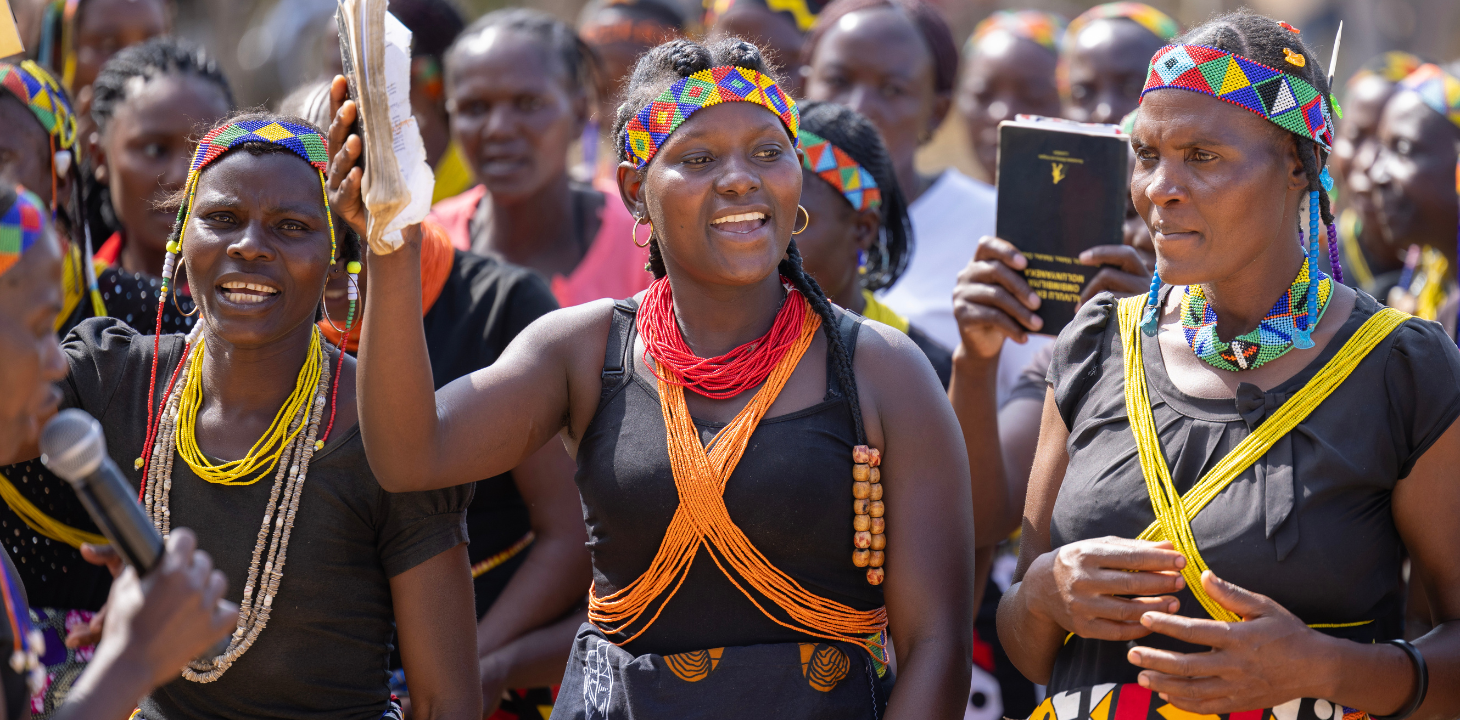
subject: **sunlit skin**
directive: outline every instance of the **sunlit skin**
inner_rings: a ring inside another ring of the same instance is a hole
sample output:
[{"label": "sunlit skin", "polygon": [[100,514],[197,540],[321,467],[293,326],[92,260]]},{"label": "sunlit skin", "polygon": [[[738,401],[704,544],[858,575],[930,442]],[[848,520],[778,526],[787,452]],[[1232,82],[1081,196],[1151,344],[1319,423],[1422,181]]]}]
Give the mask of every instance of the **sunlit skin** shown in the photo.
[{"label": "sunlit skin", "polygon": [[[574,456],[601,398],[603,360],[612,310],[608,300],[557,310],[526,329],[496,363],[433,392],[420,330],[419,251],[411,244],[405,251],[370,257],[372,280],[361,350],[362,428],[372,467],[385,488],[400,491],[469,482],[507,470],[557,435]],[[951,716],[967,704],[972,572],[962,548],[973,545],[969,476],[954,417],[928,362],[904,334],[871,322],[859,334],[854,366],[869,443],[884,448],[884,484],[903,477],[901,490],[889,484],[887,564],[898,580],[884,584],[893,640],[898,648],[899,680],[885,716],[894,720]],[[643,173],[626,163],[618,168],[622,201],[654,222],[673,293],[675,316],[690,349],[701,357],[714,357],[766,333],[785,297],[776,269],[790,242],[803,181],[800,160],[777,116],[760,107],[737,101],[699,110],[672,134]],[[767,413],[771,418],[823,403],[826,391],[826,339],[819,333]],[[355,225],[360,224],[358,144],[354,138],[340,143],[331,178],[335,206]],[[749,391],[722,401],[685,393],[693,417],[712,422],[729,421],[753,396]],[[712,225],[714,219],[760,211],[766,218]],[[640,377],[652,377],[638,346],[633,353]],[[348,126],[338,117],[332,135]],[[600,595],[619,589],[599,585]],[[488,408],[513,407],[512,414]]]},{"label": "sunlit skin", "polygon": [[1065,105],[1065,117],[1082,122],[1119,123],[1123,117],[1137,107],[1151,58],[1166,42],[1133,21],[1121,18],[1098,19],[1085,25],[1074,39],[1066,38],[1065,60],[1069,92]]},{"label": "sunlit skin", "polygon": [[[6,130],[0,133],[0,176],[22,185],[33,192],[49,205],[52,200],[52,167],[50,138],[33,113],[8,91],[0,94],[0,127]],[[69,177],[58,178],[57,193],[63,198],[70,197]]]},{"label": "sunlit skin", "polygon": [[784,80],[781,88],[793,97],[802,97],[804,81],[800,56],[803,34],[791,19],[780,13],[769,10],[763,3],[756,0],[744,0],[733,5],[730,10],[718,17],[713,25],[707,29],[706,40],[710,42],[729,37],[741,38],[758,46],[764,54],[780,71]]},{"label": "sunlit skin", "polygon": [[215,84],[192,75],[161,75],[147,83],[118,106],[104,133],[91,147],[96,179],[110,188],[110,200],[126,239],[118,260],[126,271],[161,275],[167,239],[176,218],[177,207],[169,201],[184,185],[199,127],[208,127],[230,111],[228,100]]},{"label": "sunlit skin", "polygon": [[0,363],[0,464],[9,464],[33,455],[29,452],[21,453],[22,448],[33,448],[38,440],[41,423],[55,413],[61,396],[54,383],[66,377],[67,366],[55,334],[54,322],[61,308],[61,254],[59,245],[47,225],[45,237],[29,248],[9,270],[0,275],[0,356],[6,359]]},{"label": "sunlit skin", "polygon": [[859,271],[858,252],[872,252],[881,228],[881,216],[876,208],[855,210],[841,193],[814,172],[803,169],[803,187],[800,203],[808,212],[812,220],[796,238],[806,272],[816,280],[832,302],[855,312],[861,312],[865,305]]},{"label": "sunlit skin", "polygon": [[965,60],[957,96],[957,107],[964,120],[975,158],[990,178],[996,171],[998,137],[997,128],[999,121],[1013,120],[1016,114],[1059,116],[1062,109],[1055,81],[1056,57],[1052,52],[1034,42],[1003,31],[994,31],[982,38]]},{"label": "sunlit skin", "polygon": [[1329,162],[1330,171],[1335,180],[1342,185],[1344,204],[1353,207],[1359,212],[1362,223],[1361,241],[1371,268],[1377,273],[1398,268],[1401,264],[1404,247],[1390,244],[1381,230],[1382,221],[1378,214],[1373,185],[1369,178],[1369,172],[1381,152],[1377,135],[1380,119],[1386,104],[1396,85],[1377,75],[1367,75],[1349,87],[1343,101],[1343,118],[1338,122],[1333,153]]},{"label": "sunlit skin", "polygon": [[1378,149],[1376,159],[1366,174],[1373,187],[1372,195],[1383,235],[1391,247],[1402,248],[1415,244],[1431,246],[1445,254],[1453,265],[1456,261],[1456,227],[1460,219],[1455,196],[1456,150],[1460,143],[1460,129],[1425,104],[1415,92],[1401,92],[1394,95],[1385,106],[1377,133]]},{"label": "sunlit skin", "polygon": [[[601,83],[598,116],[602,125],[611,125],[622,92],[638,58],[657,44],[671,38],[677,33],[675,29],[635,12],[631,6],[607,5],[579,29],[580,34],[597,56]],[[606,26],[631,25],[635,36],[626,38],[615,35],[610,38],[601,38],[599,32]]]},{"label": "sunlit skin", "polygon": [[846,14],[822,35],[811,57],[805,95],[810,99],[835,102],[865,115],[881,132],[899,182],[911,204],[932,181],[918,175],[914,161],[918,146],[930,139],[948,112],[952,98],[936,92],[934,59],[916,26],[904,14],[891,8],[875,8]]},{"label": "sunlit skin", "polygon": [[[1322,697],[1380,714],[1395,712],[1409,696],[1413,671],[1403,655],[1386,647],[1339,640],[1315,631],[1273,600],[1205,573],[1200,582],[1217,603],[1246,619],[1238,624],[1176,615],[1184,558],[1167,544],[1116,538],[1087,539],[1051,550],[1049,523],[1068,462],[1068,431],[1050,392],[1045,402],[1040,439],[1025,510],[1019,570],[999,609],[1000,633],[1014,663],[1034,680],[1049,679],[1055,657],[1068,631],[1087,638],[1128,642],[1156,632],[1213,650],[1190,654],[1134,645],[1125,657],[1141,670],[1139,682],[1184,711],[1217,714],[1277,705],[1294,697]],[[1147,95],[1131,136],[1138,163],[1132,180],[1132,199],[1153,233],[1161,276],[1170,285],[1201,283],[1217,312],[1222,339],[1253,328],[1291,282],[1303,258],[1291,232],[1307,182],[1292,136],[1246,110],[1194,92],[1164,91]],[[1460,458],[1460,429],[1452,425],[1393,492],[1392,511],[1403,542],[1432,581],[1426,590],[1439,605],[1436,617],[1453,617],[1460,600],[1460,572],[1451,550],[1460,537],[1435,511],[1460,505],[1448,468]],[[1337,285],[1308,350],[1295,350],[1254,370],[1239,373],[1217,370],[1199,361],[1186,344],[1179,321],[1179,293],[1170,293],[1160,321],[1160,354],[1173,384],[1194,397],[1231,398],[1243,382],[1267,389],[1291,378],[1319,356],[1354,309],[1356,292]],[[1434,674],[1455,672],[1454,627],[1432,633],[1424,651]],[[1426,717],[1441,717],[1460,700],[1449,688],[1430,696]]]}]

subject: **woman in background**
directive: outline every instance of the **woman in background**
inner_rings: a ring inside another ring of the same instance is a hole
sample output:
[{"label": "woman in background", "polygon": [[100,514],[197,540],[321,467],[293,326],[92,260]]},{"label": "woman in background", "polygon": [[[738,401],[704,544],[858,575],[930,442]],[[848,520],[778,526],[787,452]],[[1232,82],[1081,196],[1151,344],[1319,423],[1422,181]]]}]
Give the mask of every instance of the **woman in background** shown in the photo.
[{"label": "woman in background", "polygon": [[1137,108],[1151,56],[1179,33],[1179,28],[1174,19],[1154,8],[1141,2],[1110,2],[1093,7],[1072,20],[1064,35],[1057,74],[1066,118],[1082,122],[1116,124]]},{"label": "woman in background", "polygon": [[474,22],[447,52],[446,85],[453,134],[480,185],[435,205],[432,218],[445,229],[454,246],[534,270],[547,279],[561,306],[607,297],[626,297],[646,287],[651,277],[644,270],[645,252],[626,243],[632,224],[620,201],[570,179],[567,150],[582,133],[592,108],[593,64],[591,52],[567,25],[537,10],[511,9],[492,12]]}]

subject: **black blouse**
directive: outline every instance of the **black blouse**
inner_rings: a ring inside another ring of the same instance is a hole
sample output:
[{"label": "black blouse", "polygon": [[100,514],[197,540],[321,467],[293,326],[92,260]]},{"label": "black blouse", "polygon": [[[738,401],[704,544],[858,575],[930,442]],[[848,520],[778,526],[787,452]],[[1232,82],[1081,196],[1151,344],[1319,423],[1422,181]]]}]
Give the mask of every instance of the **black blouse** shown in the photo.
[{"label": "black blouse", "polygon": [[[1438,324],[1415,319],[1405,323],[1374,348],[1325,402],[1239,476],[1191,522],[1204,559],[1218,576],[1272,598],[1309,624],[1372,622],[1330,633],[1366,642],[1403,637],[1402,544],[1390,510],[1393,488],[1460,414],[1460,353]],[[1155,520],[1125,408],[1123,362],[1114,297],[1106,292],[1087,303],[1058,339],[1048,379],[1068,431],[1069,464],[1054,506],[1050,529],[1052,547],[1103,536],[1135,537]],[[1268,391],[1243,383],[1233,399],[1196,398],[1179,391],[1168,377],[1157,338],[1140,337],[1152,413],[1176,488],[1184,493],[1310,379],[1381,305],[1361,291],[1354,311],[1317,358],[1295,376]],[[1127,644],[1074,637],[1058,651],[1050,693],[1106,682],[1134,683],[1139,669],[1126,662]],[[1135,642],[1190,653],[1200,649],[1158,634]],[[1188,589],[1177,594],[1183,616],[1207,617]]]}]

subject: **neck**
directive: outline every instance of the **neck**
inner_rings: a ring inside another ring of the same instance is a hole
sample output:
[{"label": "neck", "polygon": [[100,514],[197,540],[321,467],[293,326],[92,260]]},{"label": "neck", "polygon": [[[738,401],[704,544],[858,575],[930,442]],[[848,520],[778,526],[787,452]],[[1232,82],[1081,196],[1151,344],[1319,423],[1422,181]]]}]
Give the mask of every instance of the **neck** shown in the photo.
[{"label": "neck", "polygon": [[831,302],[847,310],[862,314],[866,304],[859,281],[848,282],[840,291],[828,296]]},{"label": "neck", "polygon": [[484,200],[489,203],[489,221],[484,228],[487,248],[510,262],[550,274],[561,272],[562,258],[571,257],[570,269],[581,256],[574,219],[573,193],[566,172],[538,192],[526,197],[503,200],[489,192]]},{"label": "neck", "polygon": [[203,330],[206,348],[202,373],[205,406],[215,409],[220,417],[230,420],[256,416],[273,418],[295,387],[309,348],[314,325],[308,322],[278,340],[258,347],[242,347],[230,344],[206,326]]},{"label": "neck", "polygon": [[677,281],[670,277],[676,318],[685,341],[696,355],[703,358],[716,357],[766,334],[772,326],[785,298],[779,273],[773,273],[761,281],[746,286],[703,285],[690,280]]},{"label": "neck", "polygon": [[926,190],[923,179],[916,169],[915,154],[907,157],[897,159],[895,163],[895,176],[909,206]]},{"label": "neck", "polygon": [[1272,250],[1261,255],[1232,276],[1219,281],[1203,284],[1206,296],[1217,316],[1217,334],[1219,338],[1232,338],[1255,329],[1295,280],[1302,266],[1304,254],[1290,235],[1285,242],[1274,240],[1269,246]]},{"label": "neck", "polygon": [[124,240],[118,256],[118,262],[124,270],[134,273],[143,273],[154,276],[161,276],[164,263],[165,252],[157,250],[133,238],[127,238],[124,231],[123,236]]}]

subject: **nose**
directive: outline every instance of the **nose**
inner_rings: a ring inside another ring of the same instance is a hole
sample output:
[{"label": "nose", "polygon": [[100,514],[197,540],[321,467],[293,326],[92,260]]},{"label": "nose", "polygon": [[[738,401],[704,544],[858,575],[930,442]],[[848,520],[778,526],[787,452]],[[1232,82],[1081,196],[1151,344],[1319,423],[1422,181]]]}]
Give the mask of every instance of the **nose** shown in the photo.
[{"label": "nose", "polygon": [[1013,113],[1011,112],[1012,105],[1003,98],[998,98],[989,103],[986,109],[986,113],[989,120],[996,123],[1004,120],[1011,119]]},{"label": "nose", "polygon": [[42,370],[47,381],[54,382],[62,380],[67,376],[68,368],[59,343],[52,333],[43,344],[42,355]]},{"label": "nose", "polygon": [[873,94],[870,89],[859,83],[838,99],[847,107],[870,118],[876,113],[872,102]]},{"label": "nose", "polygon": [[185,147],[181,152],[174,156],[167,164],[163,173],[158,179],[159,188],[170,192],[178,190],[184,185],[191,163],[191,155]]},{"label": "nose", "polygon": [[1380,151],[1380,145],[1370,138],[1360,141],[1350,163],[1350,169],[1347,180],[1350,189],[1355,192],[1365,192],[1371,190],[1375,183],[1370,174],[1377,168]]},{"label": "nose", "polygon": [[275,250],[272,244],[268,239],[268,232],[261,220],[249,220],[237,237],[228,247],[228,256],[240,260],[254,262],[273,260],[275,256]]},{"label": "nose", "polygon": [[747,196],[757,191],[761,185],[761,179],[757,170],[748,159],[737,154],[733,154],[722,163],[722,171],[715,180],[715,189],[719,194],[733,196]]},{"label": "nose", "polygon": [[1142,192],[1154,206],[1162,207],[1189,200],[1189,194],[1173,166],[1180,163],[1168,161],[1163,158],[1143,179],[1138,172],[1133,184],[1145,180],[1145,186]]},{"label": "nose", "polygon": [[[1393,181],[1393,175],[1390,168],[1390,153],[1374,142],[1375,147],[1372,151],[1362,150],[1355,162],[1356,168],[1363,167],[1363,173],[1355,172],[1354,175],[1363,174],[1371,187],[1385,187]],[[1365,155],[1373,159],[1365,163]]]},{"label": "nose", "polygon": [[509,103],[493,103],[486,114],[486,119],[483,125],[483,132],[485,137],[495,139],[501,139],[510,137],[515,134],[516,123],[513,111]]}]

